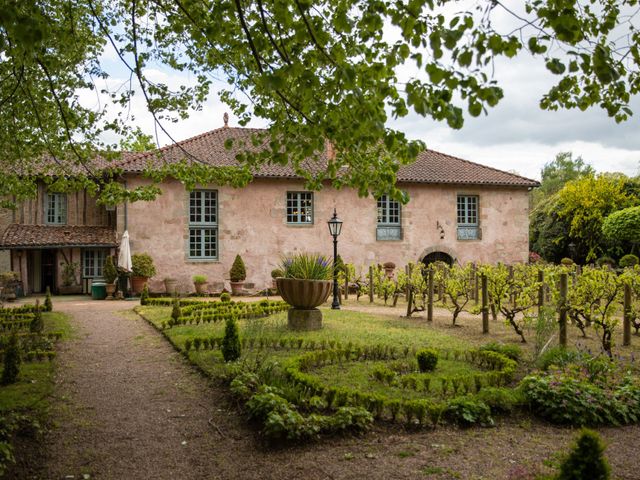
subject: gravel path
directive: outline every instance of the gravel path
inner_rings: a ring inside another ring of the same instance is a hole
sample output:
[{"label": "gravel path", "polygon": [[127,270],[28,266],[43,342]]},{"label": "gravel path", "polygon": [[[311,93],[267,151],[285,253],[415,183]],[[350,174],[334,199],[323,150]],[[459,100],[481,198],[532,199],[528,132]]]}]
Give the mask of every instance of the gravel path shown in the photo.
[{"label": "gravel path", "polygon": [[[130,310],[132,302],[98,302],[84,301],[56,302],[56,309],[69,313],[76,331],[74,338],[63,343],[58,360],[57,386],[51,415],[54,426],[45,440],[43,453],[20,479],[117,479],[121,480],[206,479],[413,479],[417,478],[450,479],[503,479],[526,478],[521,471],[534,471],[547,459],[551,459],[571,441],[576,431],[554,427],[525,417],[504,419],[497,428],[461,430],[440,428],[433,431],[407,432],[401,427],[378,427],[363,437],[339,437],[305,445],[282,448],[265,448],[256,434],[228,400],[224,389],[211,384],[184,361],[152,327]],[[637,479],[635,446],[640,432],[638,427],[601,430],[609,444],[608,453],[617,479]]]}]

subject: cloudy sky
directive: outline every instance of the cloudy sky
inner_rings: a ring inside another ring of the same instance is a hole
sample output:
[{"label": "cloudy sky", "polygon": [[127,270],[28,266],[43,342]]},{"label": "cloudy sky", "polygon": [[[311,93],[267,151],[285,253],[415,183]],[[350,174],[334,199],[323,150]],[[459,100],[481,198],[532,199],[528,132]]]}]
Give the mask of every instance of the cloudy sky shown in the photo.
[{"label": "cloudy sky", "polygon": [[[617,171],[632,175],[640,174],[640,98],[634,98],[631,105],[636,115],[625,123],[617,124],[600,109],[550,112],[542,111],[538,105],[541,96],[558,80],[544,68],[543,60],[522,55],[515,59],[498,61],[495,67],[495,76],[504,91],[504,99],[494,108],[477,118],[467,117],[462,130],[452,130],[444,123],[439,123],[413,115],[395,121],[390,119],[389,126],[404,131],[409,137],[424,140],[429,148],[501,169],[515,172],[531,178],[539,178],[542,166],[553,159],[557,153],[567,151],[581,157],[598,171]],[[223,113],[229,109],[214,96],[204,106],[202,110],[191,114],[190,118],[167,126],[172,138],[181,140],[223,125]],[[131,104],[131,114],[144,132],[155,135],[154,121],[146,111],[141,97],[137,96]],[[148,77],[175,87],[195,81],[189,75],[161,70],[147,70]],[[513,27],[514,18],[504,12],[497,11],[493,25],[508,31]],[[119,68],[113,52],[106,51],[105,63],[112,63],[115,70]],[[170,143],[170,139],[159,131],[158,140],[161,145]],[[400,74],[401,81],[411,76],[413,71],[409,68]],[[255,119],[249,126],[262,127],[267,125],[259,119]],[[116,76],[111,81],[113,85],[125,80]],[[91,104],[92,96],[87,94],[84,103]],[[232,116],[230,125],[236,124]]]}]

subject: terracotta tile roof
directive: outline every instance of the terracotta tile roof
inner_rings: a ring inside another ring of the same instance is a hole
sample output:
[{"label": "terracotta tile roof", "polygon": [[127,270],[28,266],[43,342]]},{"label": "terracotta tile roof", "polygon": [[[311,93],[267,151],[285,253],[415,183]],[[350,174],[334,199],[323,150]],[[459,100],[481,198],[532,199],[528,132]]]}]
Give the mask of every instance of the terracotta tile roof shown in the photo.
[{"label": "terracotta tile roof", "polygon": [[6,229],[0,240],[0,249],[24,248],[59,247],[113,247],[118,245],[116,231],[109,227],[97,226],[88,226],[66,225],[59,226],[47,225],[31,225],[11,224]]},{"label": "terracotta tile roof", "polygon": [[[126,172],[137,173],[144,171],[146,167],[156,168],[167,164],[176,163],[186,159],[188,163],[204,162],[217,166],[227,166],[236,167],[241,165],[235,158],[238,154],[244,151],[258,151],[264,148],[268,139],[264,140],[261,145],[256,146],[252,144],[253,137],[267,131],[263,129],[222,127],[153,151],[130,155],[115,164]],[[268,164],[260,167],[257,171],[253,172],[256,177],[299,178],[291,167],[277,164]],[[304,163],[304,168],[313,171],[323,170],[327,160],[325,152],[320,152],[317,161],[309,160]],[[233,140],[231,149],[225,148],[225,140]]]},{"label": "terracotta tile roof", "polygon": [[399,182],[417,183],[455,184],[478,185],[533,187],[539,186],[539,182],[513,173],[507,172],[442,153],[432,150],[425,150],[419,154],[417,160],[411,164],[400,168],[397,176]]},{"label": "terracotta tile roof", "polygon": [[[143,171],[147,166],[158,167],[166,163],[171,163],[183,160],[206,162],[218,166],[239,166],[235,156],[243,150],[242,141],[247,145],[252,145],[251,139],[254,135],[266,131],[258,129],[223,127],[162,148],[156,151],[130,155],[116,164],[127,172],[138,173]],[[397,181],[409,183],[453,184],[534,187],[540,185],[537,181],[431,150],[424,150],[413,164],[400,168]],[[268,163],[253,174],[257,177],[290,178],[300,178],[291,167]],[[319,154],[316,162],[309,160],[304,166],[312,171],[322,170],[327,161],[327,150]],[[227,139],[234,139],[233,148],[227,149],[224,145]],[[263,147],[259,145],[248,148],[255,151]]]},{"label": "terracotta tile roof", "polygon": [[37,160],[29,162],[4,164],[0,159],[0,166],[5,172],[20,175],[35,175],[58,176],[61,172],[66,175],[98,174],[102,171],[128,160],[133,156],[138,156],[140,153],[123,151],[118,153],[119,157],[109,159],[100,154],[88,160],[85,165],[78,163],[77,159],[62,158],[54,159],[54,157],[47,155]]}]

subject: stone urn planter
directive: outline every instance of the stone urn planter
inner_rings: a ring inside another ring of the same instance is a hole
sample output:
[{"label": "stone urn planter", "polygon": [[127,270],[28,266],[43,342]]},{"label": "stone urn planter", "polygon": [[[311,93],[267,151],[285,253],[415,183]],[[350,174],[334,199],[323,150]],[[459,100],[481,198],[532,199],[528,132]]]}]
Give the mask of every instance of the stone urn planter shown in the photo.
[{"label": "stone urn planter", "polygon": [[326,301],[331,292],[332,284],[331,280],[311,280],[284,278],[277,278],[276,281],[278,292],[285,301],[292,306],[288,313],[288,322],[289,328],[296,330],[313,330],[320,329],[322,325],[322,312],[315,307],[320,305]]},{"label": "stone urn planter", "polygon": [[107,295],[107,299],[111,300],[114,299],[114,295],[116,290],[116,283],[107,283],[105,286]]},{"label": "stone urn planter", "polygon": [[165,290],[167,294],[172,295],[176,294],[177,292],[177,286],[178,282],[176,279],[172,278],[165,278],[164,280]]}]

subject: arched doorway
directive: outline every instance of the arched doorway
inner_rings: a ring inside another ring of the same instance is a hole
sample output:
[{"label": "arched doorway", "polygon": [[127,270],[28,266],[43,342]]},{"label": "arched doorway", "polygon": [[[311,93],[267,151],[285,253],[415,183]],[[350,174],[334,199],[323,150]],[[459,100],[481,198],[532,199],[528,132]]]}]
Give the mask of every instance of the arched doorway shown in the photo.
[{"label": "arched doorway", "polygon": [[433,263],[439,261],[443,262],[452,267],[454,260],[451,255],[441,251],[435,251],[428,254],[422,258],[421,262],[427,266]]}]

